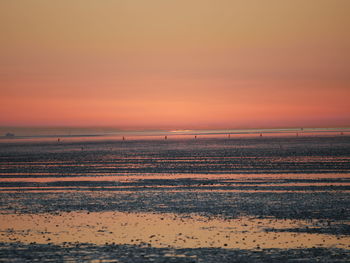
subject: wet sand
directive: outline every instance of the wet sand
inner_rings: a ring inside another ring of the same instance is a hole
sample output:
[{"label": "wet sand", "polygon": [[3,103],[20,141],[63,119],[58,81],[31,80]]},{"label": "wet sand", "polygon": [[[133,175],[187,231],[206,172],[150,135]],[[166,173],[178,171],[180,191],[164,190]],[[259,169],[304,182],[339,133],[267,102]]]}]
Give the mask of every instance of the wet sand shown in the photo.
[{"label": "wet sand", "polygon": [[0,143],[0,262],[62,261],[171,262],[282,262],[290,261],[325,262],[348,262],[350,258],[350,138],[346,136],[295,138],[287,137],[267,138],[179,140],[116,141],[52,142],[22,142]]}]

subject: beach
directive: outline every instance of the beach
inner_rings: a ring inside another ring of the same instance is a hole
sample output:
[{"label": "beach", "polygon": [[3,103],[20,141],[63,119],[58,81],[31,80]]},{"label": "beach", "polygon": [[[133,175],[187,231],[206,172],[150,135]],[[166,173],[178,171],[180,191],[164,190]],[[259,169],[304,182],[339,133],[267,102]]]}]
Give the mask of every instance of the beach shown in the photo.
[{"label": "beach", "polygon": [[289,262],[301,261],[312,262],[348,262],[350,257],[350,137],[346,134],[308,135],[282,134],[282,136],[253,134],[249,136],[208,136],[162,137],[123,139],[100,138],[68,139],[0,140],[0,261],[11,262],[53,261],[130,262]]},{"label": "beach", "polygon": [[200,0],[173,1],[157,0],[78,1],[64,0],[0,1],[0,263],[24,262],[219,263],[244,262],[350,262],[350,15],[350,0],[278,1],[274,0],[224,1]]}]

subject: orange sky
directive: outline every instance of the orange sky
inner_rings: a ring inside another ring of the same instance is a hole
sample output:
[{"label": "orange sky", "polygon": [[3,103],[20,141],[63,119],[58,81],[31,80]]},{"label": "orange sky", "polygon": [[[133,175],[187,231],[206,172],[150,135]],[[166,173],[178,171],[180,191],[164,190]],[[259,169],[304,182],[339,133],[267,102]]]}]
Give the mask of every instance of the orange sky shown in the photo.
[{"label": "orange sky", "polygon": [[350,15],[350,0],[296,0],[290,1],[262,0],[179,0],[175,1],[153,0],[82,0],[38,1],[2,0],[0,6],[0,126],[37,125],[117,126],[123,128],[238,128],[271,127],[313,127],[350,126]]}]

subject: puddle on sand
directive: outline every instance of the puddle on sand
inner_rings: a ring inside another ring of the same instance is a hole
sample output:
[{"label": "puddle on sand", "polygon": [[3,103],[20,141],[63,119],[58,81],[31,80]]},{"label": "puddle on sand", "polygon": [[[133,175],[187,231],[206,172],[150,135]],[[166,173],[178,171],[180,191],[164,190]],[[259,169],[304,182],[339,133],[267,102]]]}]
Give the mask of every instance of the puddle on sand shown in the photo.
[{"label": "puddle on sand", "polygon": [[143,213],[99,212],[65,212],[53,214],[0,214],[0,242],[16,242],[29,243],[34,242],[44,244],[51,243],[55,244],[88,243],[99,245],[110,244],[140,244],[144,245],[149,244],[153,247],[165,247],[188,248],[211,247],[248,249],[280,248],[285,249],[291,248],[334,247],[350,249],[350,237],[313,233],[269,232],[264,230],[272,227],[278,229],[302,228],[310,226],[310,222],[299,220],[287,220],[244,218],[225,220],[214,218],[201,217],[196,215],[180,216],[168,213],[163,214]]}]

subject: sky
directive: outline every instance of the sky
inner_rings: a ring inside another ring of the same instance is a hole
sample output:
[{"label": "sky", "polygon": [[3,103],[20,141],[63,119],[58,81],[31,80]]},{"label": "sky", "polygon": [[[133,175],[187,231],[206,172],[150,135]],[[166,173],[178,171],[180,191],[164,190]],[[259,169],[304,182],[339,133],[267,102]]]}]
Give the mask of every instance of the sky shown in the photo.
[{"label": "sky", "polygon": [[310,127],[350,127],[350,0],[219,0],[62,0],[58,1],[36,0],[0,0],[0,126],[108,126],[137,129],[184,129]]}]

